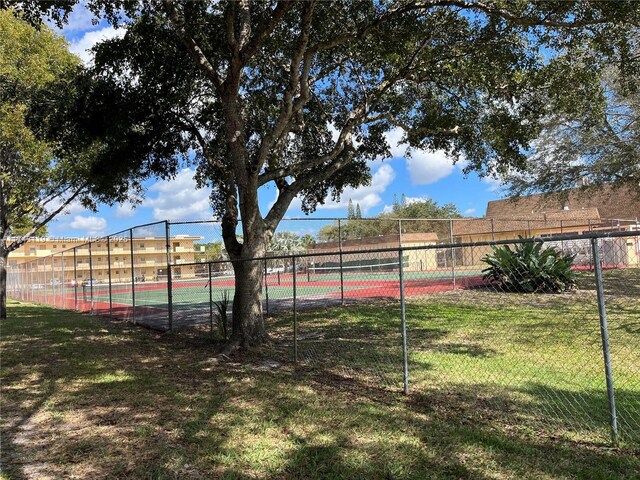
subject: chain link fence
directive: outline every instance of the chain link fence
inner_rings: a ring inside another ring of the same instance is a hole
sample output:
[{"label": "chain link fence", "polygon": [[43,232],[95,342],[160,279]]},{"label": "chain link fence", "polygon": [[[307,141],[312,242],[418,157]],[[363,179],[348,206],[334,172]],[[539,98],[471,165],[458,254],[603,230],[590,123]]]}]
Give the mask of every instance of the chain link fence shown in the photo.
[{"label": "chain link fence", "polygon": [[[411,222],[394,220],[377,226],[379,235],[358,237],[356,221],[346,230],[340,220],[324,225],[324,234],[302,243],[300,239],[314,228],[309,222],[294,237],[282,232],[265,257],[248,261],[259,262],[262,272],[262,300],[272,338],[303,368],[320,374],[322,381],[354,382],[365,387],[410,392],[413,399],[499,424],[594,442],[613,440],[640,447],[640,230],[604,229],[602,222],[584,231],[550,235],[541,238],[496,240],[505,230],[496,222],[481,220],[473,227],[483,241],[465,242],[469,224],[431,221],[431,227],[405,227]],[[228,337],[235,284],[232,263],[225,257],[217,222],[159,223],[137,227],[10,267],[8,279],[8,296],[67,309],[124,319],[159,330],[198,329],[217,338]],[[499,248],[524,249],[538,245],[572,256],[571,273],[575,286],[563,292],[551,292],[532,281],[530,269],[544,270],[544,262],[512,265],[509,279],[486,276],[487,258]],[[456,242],[441,243],[447,229]]]}]

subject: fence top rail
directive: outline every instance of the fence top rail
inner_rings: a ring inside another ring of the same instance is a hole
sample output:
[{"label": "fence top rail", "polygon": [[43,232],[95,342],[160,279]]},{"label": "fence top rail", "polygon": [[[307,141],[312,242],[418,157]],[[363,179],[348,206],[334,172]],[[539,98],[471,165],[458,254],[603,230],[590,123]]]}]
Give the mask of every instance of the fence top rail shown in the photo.
[{"label": "fence top rail", "polygon": [[365,249],[344,251],[339,250],[324,252],[267,256],[241,259],[236,259],[218,260],[206,262],[187,262],[173,265],[186,266],[195,265],[241,263],[240,262],[260,261],[299,258],[309,258],[322,256],[343,255],[349,255],[413,251],[438,250],[456,248],[471,248],[475,247],[509,245],[527,243],[542,243],[578,240],[604,239],[634,237],[640,237],[640,231],[628,231],[626,232],[596,232],[580,235],[555,235],[551,237],[540,238],[540,237],[490,241],[458,243],[438,244],[432,245],[396,247],[375,249]]},{"label": "fence top rail", "polygon": [[[495,217],[472,217],[450,218],[415,218],[397,217],[387,218],[367,217],[354,219],[346,217],[284,217],[281,221],[352,221],[356,222],[363,221],[388,221],[386,222],[399,221],[430,222],[454,222],[493,221],[532,222],[539,222],[544,220],[529,218]],[[208,219],[210,220],[170,221],[166,222],[171,225],[206,224],[204,223],[220,224],[222,219]],[[583,219],[586,220],[604,222],[617,222],[640,223],[640,217],[627,219],[619,218],[599,218]],[[568,220],[550,218],[546,221],[553,222],[559,222]],[[146,225],[141,225],[132,228],[142,227]],[[243,223],[240,218],[237,223]],[[541,214],[548,212],[539,212]]]},{"label": "fence top rail", "polygon": [[162,221],[151,222],[143,224],[133,226],[129,228],[127,228],[115,233],[107,235],[106,237],[114,237],[121,234],[126,233],[127,233],[134,230],[151,226],[166,225],[171,223],[166,220],[162,220]]}]

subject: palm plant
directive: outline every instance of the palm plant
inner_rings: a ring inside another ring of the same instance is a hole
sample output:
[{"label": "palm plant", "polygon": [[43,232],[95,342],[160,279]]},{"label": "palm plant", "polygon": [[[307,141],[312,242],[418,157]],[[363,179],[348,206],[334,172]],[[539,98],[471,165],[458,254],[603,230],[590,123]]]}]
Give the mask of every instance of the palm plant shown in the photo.
[{"label": "palm plant", "polygon": [[490,266],[483,270],[484,279],[500,286],[503,290],[511,292],[534,293],[542,293],[563,292],[569,290],[575,286],[575,272],[572,270],[574,255],[565,254],[554,247],[543,248],[543,243],[528,241],[516,245],[514,249],[507,245],[493,249],[493,252],[481,259]]}]

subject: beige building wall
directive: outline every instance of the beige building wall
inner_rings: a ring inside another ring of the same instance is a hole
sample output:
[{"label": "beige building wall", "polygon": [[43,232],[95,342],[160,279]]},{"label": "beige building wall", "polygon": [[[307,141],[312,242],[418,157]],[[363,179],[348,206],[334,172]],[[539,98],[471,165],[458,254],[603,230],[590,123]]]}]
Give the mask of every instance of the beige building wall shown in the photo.
[{"label": "beige building wall", "polygon": [[[318,243],[306,252],[315,256],[308,259],[308,263],[317,265],[330,264],[337,265],[341,257],[334,252],[342,251],[343,264],[347,266],[359,263],[371,263],[376,260],[382,263],[398,263],[398,257],[397,250],[401,244],[403,248],[436,245],[438,238],[435,233],[407,233],[400,236],[396,234],[345,240],[341,244],[337,241]],[[408,270],[419,270],[436,269],[436,249],[428,250],[409,250],[404,252],[405,265]],[[382,249],[392,249],[397,251],[367,253],[366,250],[380,250]],[[348,252],[365,251],[360,253],[350,253]]]},{"label": "beige building wall", "polygon": [[[480,233],[458,233],[455,237],[456,243],[470,243],[509,240],[516,240],[521,237],[526,238],[545,238],[560,235],[579,235],[591,232],[599,232],[604,233],[612,231],[636,231],[636,225],[615,226],[611,227],[605,224],[598,225],[594,220],[594,223],[578,224],[581,222],[576,222],[572,225],[566,225],[562,227],[555,225],[548,225],[544,227],[536,226],[534,221],[531,229],[525,229],[506,231],[496,231],[492,233],[484,231]],[[481,259],[492,251],[491,246],[478,246],[476,247],[465,247],[461,248],[462,265],[470,267],[485,267]],[[629,237],[618,241],[620,249],[626,248],[627,266],[640,266],[640,237]],[[478,222],[488,222],[488,220],[481,220]],[[619,257],[625,257],[624,252]]]},{"label": "beige building wall", "polygon": [[[56,282],[71,283],[75,280],[81,282],[92,277],[100,283],[107,283],[109,279],[109,255],[111,262],[111,279],[112,283],[131,282],[132,276],[140,281],[150,281],[167,277],[167,262],[166,241],[164,237],[133,238],[133,266],[131,256],[132,245],[129,237],[110,237],[108,247],[106,239],[91,240],[91,263],[88,238],[34,238],[9,255],[9,266],[25,265],[32,283],[42,284]],[[172,262],[172,277],[177,278],[192,278],[196,276],[194,265],[185,265],[195,262],[195,243],[201,237],[177,236],[170,239],[170,251]]]}]

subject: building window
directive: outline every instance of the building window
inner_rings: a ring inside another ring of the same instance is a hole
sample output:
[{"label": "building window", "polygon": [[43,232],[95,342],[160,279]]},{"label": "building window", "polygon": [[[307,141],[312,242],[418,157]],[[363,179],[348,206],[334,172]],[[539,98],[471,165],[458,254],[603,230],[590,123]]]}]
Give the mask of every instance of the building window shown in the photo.
[{"label": "building window", "polygon": [[117,271],[116,269],[115,274],[119,274],[120,273],[118,269]]},{"label": "building window", "polygon": [[145,244],[144,243],[140,243],[139,246],[139,248],[145,248]]},{"label": "building window", "polygon": [[30,252],[34,252],[36,251],[36,247],[34,246],[30,246],[29,249]]},{"label": "building window", "polygon": [[56,247],[58,246],[54,244],[52,247],[54,249],[58,248]]},{"label": "building window", "polygon": [[45,250],[46,248],[46,246],[44,245],[39,245],[38,248],[40,250]]},{"label": "building window", "polygon": [[68,245],[64,244],[62,246],[63,249],[67,248],[67,246]]}]

